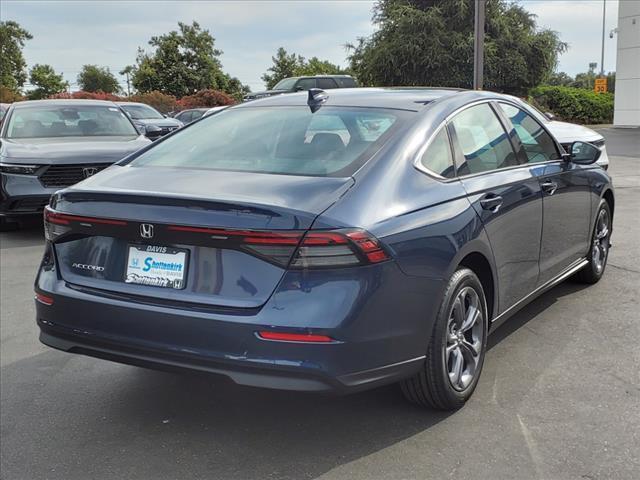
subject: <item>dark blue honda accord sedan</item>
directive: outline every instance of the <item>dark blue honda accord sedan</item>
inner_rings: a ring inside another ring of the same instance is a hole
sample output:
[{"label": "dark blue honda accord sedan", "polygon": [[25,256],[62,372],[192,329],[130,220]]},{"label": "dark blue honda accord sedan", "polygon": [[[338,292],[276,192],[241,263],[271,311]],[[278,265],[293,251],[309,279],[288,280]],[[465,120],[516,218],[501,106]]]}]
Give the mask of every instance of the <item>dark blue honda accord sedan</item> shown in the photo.
[{"label": "dark blue honda accord sedan", "polygon": [[588,283],[598,282],[606,266],[615,200],[609,175],[596,164],[600,149],[577,141],[566,153],[520,99],[494,93],[421,88],[318,90],[269,98],[239,105],[200,120],[135,153],[93,177],[55,194],[45,212],[46,249],[36,282],[37,319],[43,343],[58,349],[142,366],[199,370],[224,375],[239,384],[288,390],[349,392],[398,381],[409,401],[441,409],[458,409],[470,397],[480,377],[489,332],[544,290],[571,276]]}]

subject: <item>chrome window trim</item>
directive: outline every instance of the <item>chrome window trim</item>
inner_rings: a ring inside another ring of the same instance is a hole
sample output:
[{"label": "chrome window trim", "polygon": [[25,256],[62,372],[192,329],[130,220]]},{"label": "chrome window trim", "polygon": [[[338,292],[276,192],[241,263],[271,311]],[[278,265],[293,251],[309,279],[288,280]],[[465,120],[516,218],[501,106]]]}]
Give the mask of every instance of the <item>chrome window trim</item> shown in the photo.
[{"label": "chrome window trim", "polygon": [[[462,175],[458,175],[456,165],[456,176],[452,178],[443,177],[423,166],[420,160],[422,156],[440,130],[448,125],[452,118],[468,108],[485,103],[489,104],[502,102],[510,105],[523,111],[523,106],[509,99],[498,97],[485,99],[476,100],[457,108],[445,117],[443,121],[428,138],[424,145],[418,151],[413,161],[413,166],[419,171],[442,182],[447,182],[500,172],[524,167],[531,168],[535,166],[547,165],[555,162],[564,161],[562,158],[533,163],[527,163],[480,172]],[[533,115],[525,109],[525,113],[529,114],[545,131],[554,141],[560,153],[562,146],[558,141],[544,125],[537,121]],[[498,121],[500,120],[496,113],[494,112]]]}]

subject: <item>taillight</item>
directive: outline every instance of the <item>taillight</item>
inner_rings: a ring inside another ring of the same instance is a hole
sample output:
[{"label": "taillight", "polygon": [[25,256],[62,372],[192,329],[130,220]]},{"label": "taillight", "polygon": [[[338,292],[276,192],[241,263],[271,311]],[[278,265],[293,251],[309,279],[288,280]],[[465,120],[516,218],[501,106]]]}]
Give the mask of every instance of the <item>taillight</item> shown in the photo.
[{"label": "taillight", "polygon": [[89,227],[96,225],[126,226],[128,222],[121,220],[91,217],[73,215],[56,212],[47,206],[44,210],[44,231],[46,239],[53,242],[62,235],[71,231],[74,225]]},{"label": "taillight", "polygon": [[390,257],[380,245],[377,239],[364,230],[354,229],[326,231],[310,231],[304,237],[291,262],[290,267],[298,269],[349,266],[378,263],[388,260]]},{"label": "taillight", "polygon": [[261,339],[266,340],[288,342],[313,343],[335,343],[336,341],[331,337],[324,335],[301,333],[303,334],[285,332],[263,331],[258,331],[257,336]]}]

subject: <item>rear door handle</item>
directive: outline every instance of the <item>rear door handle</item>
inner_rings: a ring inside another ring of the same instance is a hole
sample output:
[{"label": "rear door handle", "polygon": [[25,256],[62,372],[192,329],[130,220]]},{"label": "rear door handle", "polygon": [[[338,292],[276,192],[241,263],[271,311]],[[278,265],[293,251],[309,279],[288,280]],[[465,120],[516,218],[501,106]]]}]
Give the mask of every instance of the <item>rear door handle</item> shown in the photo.
[{"label": "rear door handle", "polygon": [[556,191],[559,185],[555,182],[547,180],[542,183],[541,184],[541,188],[549,195],[553,195]]},{"label": "rear door handle", "polygon": [[502,206],[503,202],[503,197],[493,194],[488,194],[479,201],[483,209],[491,211],[495,213]]}]

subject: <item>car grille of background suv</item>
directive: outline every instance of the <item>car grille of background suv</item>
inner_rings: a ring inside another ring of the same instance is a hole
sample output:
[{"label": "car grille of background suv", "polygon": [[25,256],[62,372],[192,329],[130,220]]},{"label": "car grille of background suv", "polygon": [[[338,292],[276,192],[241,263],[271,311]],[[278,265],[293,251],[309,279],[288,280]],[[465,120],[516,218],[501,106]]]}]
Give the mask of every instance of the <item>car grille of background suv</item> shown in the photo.
[{"label": "car grille of background suv", "polygon": [[102,163],[100,164],[57,165],[49,166],[43,174],[39,177],[42,184],[46,187],[65,187],[73,185],[106,168],[112,163]]}]

